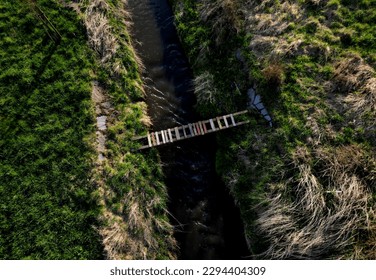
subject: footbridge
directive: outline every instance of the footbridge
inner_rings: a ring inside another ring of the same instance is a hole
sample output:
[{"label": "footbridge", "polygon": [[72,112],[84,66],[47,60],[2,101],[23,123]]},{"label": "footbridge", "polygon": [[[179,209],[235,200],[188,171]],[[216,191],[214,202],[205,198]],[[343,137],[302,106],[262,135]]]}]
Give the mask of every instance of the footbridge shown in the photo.
[{"label": "footbridge", "polygon": [[140,150],[172,143],[194,137],[196,137],[230,128],[239,126],[247,123],[250,121],[240,117],[240,116],[248,113],[248,110],[241,111],[231,114],[221,116],[202,121],[200,121],[163,130],[153,132],[149,132],[144,136],[139,136],[132,139],[141,144]]}]

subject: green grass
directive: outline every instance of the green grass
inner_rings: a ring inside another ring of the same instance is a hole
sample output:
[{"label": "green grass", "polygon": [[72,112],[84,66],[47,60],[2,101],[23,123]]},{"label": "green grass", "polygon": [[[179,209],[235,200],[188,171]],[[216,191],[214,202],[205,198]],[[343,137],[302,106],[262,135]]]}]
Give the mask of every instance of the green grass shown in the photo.
[{"label": "green grass", "polygon": [[0,5],[0,148],[0,259],[93,259],[102,258],[102,251],[100,239],[94,228],[97,224],[96,218],[99,211],[90,181],[92,151],[88,145],[87,138],[93,134],[93,115],[90,98],[91,92],[91,79],[90,72],[93,67],[92,53],[87,46],[85,34],[75,13],[64,8],[52,1],[38,1],[38,3],[62,35],[62,41],[57,44],[49,38],[42,24],[24,1],[3,1]]},{"label": "green grass", "polygon": [[[128,31],[128,27],[122,12],[123,6],[122,1],[106,1],[109,7],[104,10],[99,8],[99,13],[103,14],[109,21],[111,36],[115,36],[118,47],[112,57],[106,62],[95,68],[96,77],[105,91],[116,113],[109,116],[105,155],[106,159],[95,173],[95,180],[102,194],[100,200],[103,206],[100,218],[102,222],[100,228],[104,244],[104,248],[108,258],[146,259],[163,259],[174,258],[175,252],[172,227],[168,222],[167,211],[167,191],[163,182],[163,176],[159,157],[157,152],[153,150],[142,152],[137,151],[140,145],[131,139],[135,136],[146,135],[147,128],[142,121],[146,113],[140,71]],[[113,71],[115,64],[122,66],[118,72]]]},{"label": "green grass", "polygon": [[[58,43],[50,38],[45,27],[27,3],[20,0],[1,2],[0,7],[0,203],[0,259],[101,259],[106,257],[106,248],[98,230],[110,227],[114,221],[103,219],[103,215],[109,211],[121,220],[121,229],[129,234],[131,241],[124,239],[124,243],[135,242],[140,249],[146,239],[153,240],[153,248],[148,248],[146,258],[166,259],[173,256],[172,233],[166,214],[167,192],[163,183],[163,175],[156,150],[143,153],[134,152],[137,146],[131,137],[145,133],[147,128],[140,122],[145,112],[139,72],[126,28],[118,15],[111,13],[107,14],[119,44],[115,59],[104,65],[99,62],[100,58],[90,48],[82,19],[74,11],[62,6],[56,1],[40,0],[36,2],[63,37]],[[102,172],[96,171],[95,130],[95,114],[91,98],[92,80],[98,80],[109,96],[117,114],[108,125],[106,162]],[[144,257],[143,252],[130,251],[118,252],[117,257],[138,258]],[[130,225],[129,209],[133,208],[133,203],[137,203],[137,219]],[[121,63],[126,70],[114,75],[111,64],[116,61]],[[116,11],[120,1],[109,1],[112,11]],[[102,183],[110,193],[103,197],[99,187]],[[100,201],[104,201],[106,206],[100,206]]]},{"label": "green grass", "polygon": [[[243,109],[245,102],[244,96],[247,88],[255,84],[273,120],[274,126],[271,130],[258,114],[252,114],[252,123],[234,131],[218,134],[217,171],[223,178],[238,202],[246,225],[246,233],[254,243],[254,253],[264,251],[262,238],[255,231],[254,223],[259,205],[265,203],[266,196],[271,193],[269,187],[276,182],[282,182],[288,178],[295,178],[297,174],[291,164],[298,147],[312,151],[308,140],[315,137],[314,132],[307,124],[307,119],[317,112],[322,112],[317,120],[320,128],[332,127],[335,134],[335,138],[324,137],[321,146],[331,150],[348,145],[360,145],[368,148],[372,140],[364,135],[362,128],[350,125],[346,116],[332,108],[328,101],[329,89],[324,85],[333,78],[334,70],[333,64],[349,52],[359,53],[371,66],[375,67],[375,40],[376,30],[374,26],[375,8],[376,1],[329,1],[326,7],[312,5],[306,6],[304,1],[299,1],[304,7],[305,21],[297,23],[290,23],[284,34],[278,35],[289,43],[297,38],[303,38],[304,42],[300,48],[311,47],[311,52],[304,54],[282,56],[278,62],[271,61],[266,57],[258,59],[249,50],[249,44],[253,34],[233,33],[221,44],[215,44],[210,24],[200,20],[195,2],[187,0],[174,0],[173,4],[177,15],[177,27],[196,76],[207,70],[214,76],[214,83],[217,87],[219,104],[198,104],[197,108],[200,113],[211,116],[232,110]],[[271,86],[265,70],[276,62],[284,70],[280,85]],[[244,75],[242,67],[235,59],[235,52],[238,48],[242,49],[243,56],[248,64],[248,75]],[[277,13],[280,9],[280,1],[270,2],[264,13]],[[201,63],[197,62],[201,45],[208,46],[207,57]],[[229,94],[231,84],[234,80],[240,85],[241,95]],[[319,168],[312,160],[311,165],[314,172],[321,173]],[[368,154],[371,149],[363,147],[363,152]],[[329,21],[330,29],[322,27]],[[222,102],[231,106],[222,106]]]}]

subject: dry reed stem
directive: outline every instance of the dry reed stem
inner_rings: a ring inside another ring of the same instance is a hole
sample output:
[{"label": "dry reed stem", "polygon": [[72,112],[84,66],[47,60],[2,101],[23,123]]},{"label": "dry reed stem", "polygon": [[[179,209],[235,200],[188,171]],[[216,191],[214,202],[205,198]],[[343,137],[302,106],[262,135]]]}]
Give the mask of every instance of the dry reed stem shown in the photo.
[{"label": "dry reed stem", "polygon": [[204,23],[209,23],[214,33],[215,41],[217,45],[221,44],[225,42],[227,32],[232,31],[239,32],[241,29],[241,25],[240,20],[238,15],[239,11],[238,8],[237,1],[227,0],[217,0],[213,1],[209,0],[199,0],[197,4],[200,18]]},{"label": "dry reed stem", "polygon": [[193,82],[194,83],[194,87],[197,98],[198,103],[201,104],[215,104],[217,100],[216,99],[218,95],[218,92],[215,86],[214,80],[214,76],[210,73],[207,71],[196,77],[195,78]]},{"label": "dry reed stem", "polygon": [[[168,213],[161,207],[162,201],[157,196],[150,200],[146,196],[144,192],[138,185],[137,173],[133,168],[124,173],[122,179],[131,189],[121,194],[117,194],[108,184],[107,178],[112,177],[117,170],[119,164],[127,162],[126,155],[118,155],[116,163],[113,155],[109,154],[109,158],[93,171],[95,178],[93,183],[97,185],[100,196],[99,202],[102,207],[102,213],[100,217],[103,225],[98,230],[102,238],[105,253],[108,259],[153,259],[158,258],[160,246],[158,239],[162,234],[166,239],[162,240],[171,251],[170,258],[176,258],[173,254],[176,244],[172,234],[172,226],[167,222],[156,216],[156,212],[163,216],[163,212]],[[125,48],[141,70],[142,64],[140,59],[128,40],[119,41],[115,34],[115,30],[110,24],[110,15],[115,17],[127,27],[130,23],[125,20],[130,18],[125,8],[127,0],[118,2],[118,7],[114,7],[103,0],[92,0],[85,6],[86,1],[82,1],[74,8],[79,13],[83,10],[83,19],[87,30],[90,46],[99,54],[102,65],[113,77],[120,77],[128,72],[118,53],[119,48]],[[141,102],[134,106],[141,109],[142,113],[141,122],[145,125],[152,124],[146,113],[146,104]],[[120,195],[120,202],[117,206],[107,202],[115,198],[119,199]],[[117,121],[114,114],[112,121],[108,123],[108,127],[116,125]],[[143,91],[143,86],[137,81],[132,85]],[[123,108],[125,115],[127,110],[134,110],[131,106]]]},{"label": "dry reed stem", "polygon": [[[358,177],[348,172],[351,168],[338,166],[338,161],[331,161],[325,158],[328,171],[325,175],[330,183],[324,186],[319,182],[323,179],[314,175],[309,165],[304,163],[295,163],[299,174],[298,179],[289,178],[290,183],[280,184],[277,189],[283,190],[276,194],[271,194],[268,200],[268,205],[260,214],[256,223],[261,234],[269,239],[269,247],[261,256],[274,259],[309,259],[322,258],[338,252],[342,252],[347,248],[354,245],[356,232],[360,228],[367,228],[370,223],[369,218],[373,212],[369,209],[368,204],[371,198],[371,193]],[[293,200],[288,200],[285,194],[291,193]]]},{"label": "dry reed stem", "polygon": [[349,117],[357,121],[358,125],[362,126],[374,136],[375,135],[376,121],[376,73],[373,68],[366,64],[362,58],[357,55],[350,55],[335,65],[334,82],[333,91],[345,94],[344,97],[338,95],[338,103],[346,103],[345,111],[349,114]]}]

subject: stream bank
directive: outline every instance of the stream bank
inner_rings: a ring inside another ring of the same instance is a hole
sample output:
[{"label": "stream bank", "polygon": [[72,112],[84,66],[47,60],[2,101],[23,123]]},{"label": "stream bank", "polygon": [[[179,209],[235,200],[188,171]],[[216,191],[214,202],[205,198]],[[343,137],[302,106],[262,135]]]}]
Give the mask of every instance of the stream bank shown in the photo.
[{"label": "stream bank", "polygon": [[[199,138],[189,140],[159,149],[170,199],[169,208],[171,215],[170,221],[175,225],[175,234],[180,250],[179,259],[239,259],[248,255],[240,213],[224,185],[216,174],[215,165],[216,140],[214,135],[208,135]],[[134,41],[138,42],[135,47],[141,58],[145,67],[143,78],[146,88],[146,99],[153,124],[153,129],[157,130],[194,121],[199,119],[193,108],[196,100],[192,87],[192,72],[181,46],[174,26],[172,12],[168,2],[164,0],[156,1],[142,0],[142,1],[128,1],[129,10],[132,16],[132,37]]]}]

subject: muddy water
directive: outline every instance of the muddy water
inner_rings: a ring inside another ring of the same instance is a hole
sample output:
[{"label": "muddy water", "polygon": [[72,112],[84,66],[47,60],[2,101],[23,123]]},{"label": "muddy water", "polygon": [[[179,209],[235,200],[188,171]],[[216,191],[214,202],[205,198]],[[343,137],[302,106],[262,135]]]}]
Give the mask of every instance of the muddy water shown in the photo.
[{"label": "muddy water", "polygon": [[[164,171],[170,198],[169,210],[171,214],[171,221],[176,227],[175,235],[180,247],[180,259],[240,259],[246,257],[248,253],[239,212],[221,181],[215,173],[215,138],[212,134],[193,139],[179,142],[173,145],[159,149],[164,166]],[[195,99],[191,84],[192,74],[179,42],[173,23],[172,11],[166,0],[128,0],[128,8],[132,15],[132,36],[137,50],[144,63],[145,67],[143,78],[146,85],[147,101],[154,130],[163,129],[196,120],[200,117],[195,115],[193,107]]]}]

